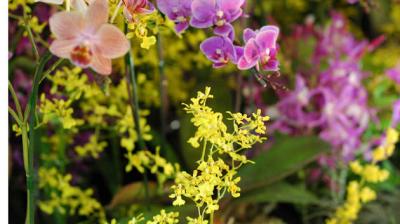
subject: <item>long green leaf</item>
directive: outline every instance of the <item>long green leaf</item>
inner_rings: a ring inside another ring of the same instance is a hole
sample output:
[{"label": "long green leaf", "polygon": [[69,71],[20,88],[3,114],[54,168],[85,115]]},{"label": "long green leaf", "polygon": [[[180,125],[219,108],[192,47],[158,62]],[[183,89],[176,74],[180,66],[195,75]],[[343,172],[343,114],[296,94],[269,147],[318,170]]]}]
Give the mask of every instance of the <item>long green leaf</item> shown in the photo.
[{"label": "long green leaf", "polygon": [[283,182],[279,182],[274,184],[273,184],[261,189],[242,194],[239,198],[234,201],[237,202],[251,202],[255,203],[268,202],[282,202],[300,204],[308,204],[312,203],[314,204],[318,203],[318,198],[313,194],[305,189],[301,186],[291,185],[287,183]]},{"label": "long green leaf", "polygon": [[307,164],[313,161],[327,149],[329,148],[328,144],[316,137],[310,136],[308,137],[285,137],[277,139],[275,144],[268,150],[254,158],[255,164],[246,166],[241,169],[238,174],[242,179],[240,184],[244,192],[253,190],[267,186],[276,182],[299,170]]}]

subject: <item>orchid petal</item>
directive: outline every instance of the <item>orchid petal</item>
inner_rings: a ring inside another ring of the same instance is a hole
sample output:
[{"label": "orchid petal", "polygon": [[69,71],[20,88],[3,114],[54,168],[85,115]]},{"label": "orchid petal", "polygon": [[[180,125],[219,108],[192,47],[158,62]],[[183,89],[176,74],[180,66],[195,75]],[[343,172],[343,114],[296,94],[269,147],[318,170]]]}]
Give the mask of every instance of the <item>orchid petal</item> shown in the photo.
[{"label": "orchid petal", "polygon": [[49,19],[50,29],[57,39],[71,39],[76,37],[83,30],[84,26],[84,18],[82,14],[78,12],[60,12],[55,14]]},{"label": "orchid petal", "polygon": [[108,17],[108,4],[107,0],[96,0],[91,4],[90,4],[86,13],[86,23],[87,29],[92,32],[95,32],[102,24],[107,23]]},{"label": "orchid petal", "polygon": [[112,68],[111,59],[106,58],[98,54],[94,54],[90,65],[93,69],[93,70],[102,75],[110,75],[112,71]]},{"label": "orchid petal", "polygon": [[114,26],[109,24],[103,24],[97,32],[96,35],[99,40],[99,44],[97,44],[97,48],[101,53],[102,56],[109,58],[116,58],[122,56],[127,53],[130,47],[130,44],[123,33],[120,30]]},{"label": "orchid petal", "polygon": [[55,55],[61,58],[69,58],[72,50],[76,47],[78,43],[76,39],[72,39],[70,40],[54,40],[50,46],[50,52]]}]

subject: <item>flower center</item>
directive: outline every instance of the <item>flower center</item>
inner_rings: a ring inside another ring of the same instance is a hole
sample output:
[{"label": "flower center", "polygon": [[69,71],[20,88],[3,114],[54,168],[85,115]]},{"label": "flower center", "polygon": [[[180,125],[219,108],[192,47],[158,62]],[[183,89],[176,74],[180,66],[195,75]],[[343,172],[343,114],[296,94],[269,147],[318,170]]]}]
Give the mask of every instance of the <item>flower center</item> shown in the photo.
[{"label": "flower center", "polygon": [[269,62],[267,61],[269,61],[271,57],[270,58],[270,53],[271,53],[269,48],[267,48],[264,53],[264,54],[262,58],[262,63],[265,64]]},{"label": "flower center", "polygon": [[178,18],[177,16],[177,21],[180,22],[186,22],[187,21],[185,17],[183,16],[179,16]]},{"label": "flower center", "polygon": [[216,26],[222,26],[224,25],[226,21],[223,17],[224,17],[224,12],[222,10],[218,10],[220,11],[217,11],[216,15],[217,17]]},{"label": "flower center", "polygon": [[173,7],[172,10],[173,13],[177,13],[179,11],[177,7]]},{"label": "flower center", "polygon": [[88,44],[87,43],[83,43],[83,44],[76,46],[72,51],[70,56],[72,61],[78,65],[82,67],[86,67],[90,64],[92,57],[93,54]]}]

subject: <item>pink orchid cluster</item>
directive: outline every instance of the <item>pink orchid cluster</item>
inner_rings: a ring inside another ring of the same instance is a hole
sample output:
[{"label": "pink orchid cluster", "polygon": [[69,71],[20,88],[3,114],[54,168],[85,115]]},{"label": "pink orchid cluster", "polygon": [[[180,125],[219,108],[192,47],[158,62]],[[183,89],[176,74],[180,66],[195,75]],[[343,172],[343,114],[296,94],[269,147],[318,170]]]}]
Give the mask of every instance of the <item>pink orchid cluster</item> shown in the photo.
[{"label": "pink orchid cluster", "polygon": [[278,61],[276,58],[277,48],[276,43],[279,33],[279,29],[274,26],[265,26],[258,31],[254,31],[248,28],[244,30],[243,38],[245,43],[243,47],[234,45],[235,35],[234,29],[231,23],[243,15],[243,8],[245,4],[245,0],[185,0],[181,1],[175,0],[158,0],[157,3],[160,10],[170,19],[176,23],[176,31],[181,32],[185,30],[190,26],[197,28],[207,28],[212,27],[215,35],[205,40],[201,43],[200,49],[213,64],[213,68],[220,68],[230,63],[237,64],[238,69],[243,70],[247,70],[255,67],[257,70],[274,71],[278,71]]},{"label": "pink orchid cluster", "polygon": [[[354,152],[361,146],[362,135],[366,131],[369,121],[374,118],[374,110],[368,106],[368,95],[362,81],[368,74],[361,70],[360,61],[364,53],[374,48],[381,41],[372,41],[370,44],[367,40],[357,41],[347,28],[347,22],[339,13],[333,12],[331,23],[324,29],[319,29],[311,23],[297,27],[295,33],[287,39],[285,43],[306,43],[311,42],[316,44],[307,62],[308,66],[303,64],[297,67],[294,89],[281,96],[278,102],[272,106],[267,106],[263,103],[261,86],[253,92],[254,101],[257,107],[264,107],[270,115],[277,114],[271,129],[293,135],[312,133],[318,134],[320,138],[330,143],[337,152],[341,155],[344,160],[349,160],[354,156]],[[289,49],[287,53],[296,60],[300,62],[306,59],[297,57],[303,57],[296,52],[291,53]],[[300,47],[293,47],[294,50]]]}]

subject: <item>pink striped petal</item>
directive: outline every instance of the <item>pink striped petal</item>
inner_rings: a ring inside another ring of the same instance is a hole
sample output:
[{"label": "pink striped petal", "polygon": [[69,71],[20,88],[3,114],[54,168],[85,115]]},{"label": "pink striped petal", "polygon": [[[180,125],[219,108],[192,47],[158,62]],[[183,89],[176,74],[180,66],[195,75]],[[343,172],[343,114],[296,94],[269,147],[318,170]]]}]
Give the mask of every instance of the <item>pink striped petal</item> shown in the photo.
[{"label": "pink striped petal", "polygon": [[55,14],[49,19],[50,29],[57,39],[71,39],[76,37],[83,30],[84,26],[84,18],[82,14],[78,12],[60,12]]},{"label": "pink striped petal", "polygon": [[98,54],[94,54],[90,65],[91,66],[93,70],[102,75],[110,75],[112,71],[112,68],[111,59],[106,58]]},{"label": "pink striped petal", "polygon": [[86,13],[86,27],[89,31],[90,32],[96,32],[102,24],[107,23],[108,17],[108,4],[107,0],[95,0],[91,5],[90,4]]},{"label": "pink striped petal", "polygon": [[100,51],[101,55],[107,58],[115,58],[120,57],[127,53],[130,47],[130,44],[123,33],[116,27],[112,25],[108,24],[103,24],[97,32],[96,35],[99,40],[99,44],[96,44],[96,48]]},{"label": "pink striped petal", "polygon": [[72,51],[77,45],[78,43],[76,39],[68,40],[57,40],[57,39],[53,41],[50,47],[50,52],[55,55],[62,58],[70,58],[70,55]]}]

